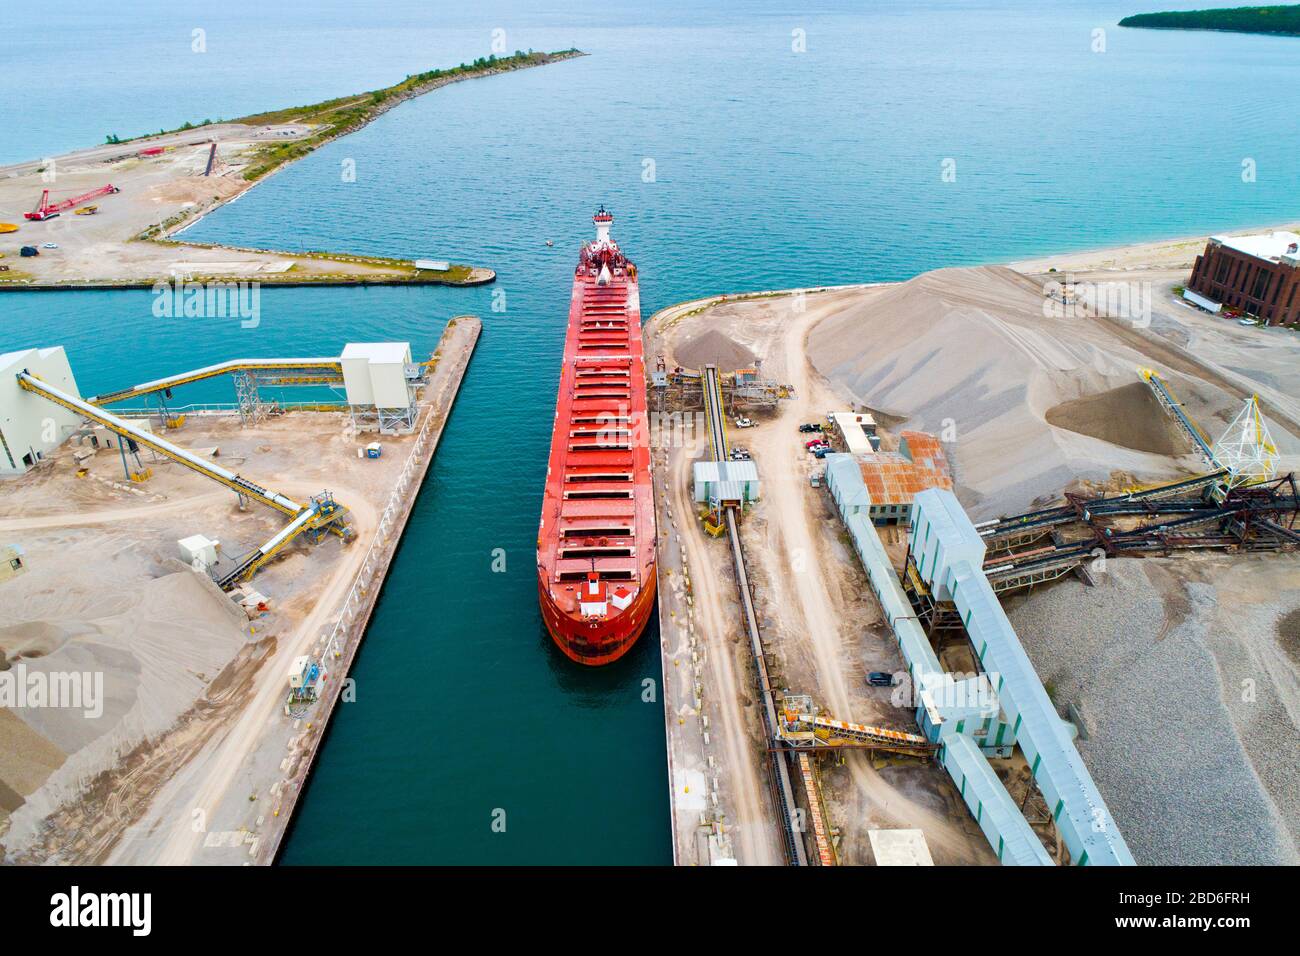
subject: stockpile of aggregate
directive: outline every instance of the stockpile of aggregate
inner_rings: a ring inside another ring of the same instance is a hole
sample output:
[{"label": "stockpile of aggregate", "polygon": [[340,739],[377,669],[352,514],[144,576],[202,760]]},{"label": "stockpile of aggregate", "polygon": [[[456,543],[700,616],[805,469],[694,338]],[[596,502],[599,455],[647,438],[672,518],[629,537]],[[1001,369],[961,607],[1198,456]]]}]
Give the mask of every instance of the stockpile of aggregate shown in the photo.
[{"label": "stockpile of aggregate", "polygon": [[[1040,676],[1063,714],[1069,702],[1079,710],[1089,739],[1077,741],[1080,753],[1140,865],[1294,864],[1300,861],[1294,837],[1295,814],[1283,795],[1300,783],[1293,757],[1297,732],[1286,711],[1287,687],[1263,678],[1248,646],[1259,629],[1248,623],[1239,633],[1225,623],[1221,607],[1237,573],[1225,563],[1208,575],[1172,559],[1109,559],[1091,588],[1072,578],[1008,602],[1007,612]],[[1241,674],[1258,681],[1257,700],[1241,701]],[[1277,677],[1281,684],[1294,684],[1295,671]]]}]

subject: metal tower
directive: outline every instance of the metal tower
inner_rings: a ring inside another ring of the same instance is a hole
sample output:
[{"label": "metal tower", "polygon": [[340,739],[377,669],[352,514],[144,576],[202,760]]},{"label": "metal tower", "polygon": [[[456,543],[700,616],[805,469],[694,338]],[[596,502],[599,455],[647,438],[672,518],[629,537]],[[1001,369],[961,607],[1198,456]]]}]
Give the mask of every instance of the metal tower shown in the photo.
[{"label": "metal tower", "polygon": [[1213,456],[1218,463],[1229,471],[1227,482],[1230,487],[1266,481],[1275,477],[1279,453],[1259,408],[1257,396],[1252,396],[1214,444]]}]

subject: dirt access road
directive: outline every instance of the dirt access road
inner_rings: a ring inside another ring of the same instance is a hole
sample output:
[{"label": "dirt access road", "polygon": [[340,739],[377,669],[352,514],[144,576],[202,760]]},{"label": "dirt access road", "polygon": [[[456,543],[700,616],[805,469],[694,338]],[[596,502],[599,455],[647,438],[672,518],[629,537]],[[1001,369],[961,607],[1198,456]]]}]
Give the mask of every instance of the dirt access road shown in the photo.
[{"label": "dirt access road", "polygon": [[[309,652],[335,610],[336,600],[320,600],[291,633],[278,640],[274,654],[262,667],[265,675],[237,722],[224,737],[214,740],[198,760],[197,780],[190,780],[188,774],[178,775],[160,792],[140,826],[152,832],[158,843],[153,862],[160,865],[183,865],[193,863],[206,834],[193,828],[194,811],[210,816],[228,796],[240,770],[282,708],[285,690],[281,675],[287,674],[294,659]],[[344,594],[368,555],[366,549],[352,546],[331,573],[323,592],[330,596]],[[337,495],[349,502],[359,542],[369,539],[377,525],[377,511],[352,489],[338,488]],[[125,840],[108,863],[129,862],[118,857],[131,846]]]},{"label": "dirt access road", "polygon": [[681,528],[678,540],[685,548],[691,577],[696,633],[704,652],[704,709],[711,719],[710,734],[720,801],[727,813],[726,827],[735,859],[742,865],[783,865],[784,855],[769,786],[753,676],[736,602],[705,598],[709,595],[736,595],[736,584],[725,542],[708,539],[699,527],[691,494],[691,466],[704,444],[670,448],[667,469],[672,508]]}]

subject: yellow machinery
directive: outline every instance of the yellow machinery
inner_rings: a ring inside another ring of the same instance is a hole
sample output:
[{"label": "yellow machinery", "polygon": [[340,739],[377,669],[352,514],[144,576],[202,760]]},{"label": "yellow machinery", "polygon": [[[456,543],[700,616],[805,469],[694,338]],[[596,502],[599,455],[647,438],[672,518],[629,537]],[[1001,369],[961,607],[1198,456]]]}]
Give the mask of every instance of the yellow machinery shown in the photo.
[{"label": "yellow machinery", "polygon": [[1153,369],[1141,368],[1139,374],[1152,390],[1157,399],[1189,436],[1204,458],[1215,468],[1226,470],[1228,476],[1216,490],[1219,497],[1231,488],[1271,480],[1276,474],[1280,455],[1262,415],[1257,394],[1250,397],[1217,441],[1212,441],[1200,426],[1184,411],[1183,404],[1175,395],[1167,382]]},{"label": "yellow machinery", "polygon": [[1213,466],[1218,466],[1212,447],[1212,442],[1203,430],[1183,409],[1183,404],[1177,397],[1170,386],[1153,368],[1139,368],[1139,374],[1152,390],[1159,403],[1164,407],[1188,436],[1209,464]]},{"label": "yellow machinery", "polygon": [[781,743],[797,750],[797,763],[808,807],[810,827],[821,866],[836,866],[837,860],[831,837],[828,811],[817,774],[816,753],[826,753],[830,748],[851,748],[890,752],[910,756],[930,757],[937,748],[922,735],[841,721],[818,714],[809,695],[788,695],[780,701],[780,718],[776,736]]},{"label": "yellow machinery", "polygon": [[890,729],[846,722],[817,714],[810,695],[789,695],[781,700],[781,722],[777,736],[788,745],[797,748],[846,747],[886,751],[911,756],[929,756],[938,748],[923,736]]}]

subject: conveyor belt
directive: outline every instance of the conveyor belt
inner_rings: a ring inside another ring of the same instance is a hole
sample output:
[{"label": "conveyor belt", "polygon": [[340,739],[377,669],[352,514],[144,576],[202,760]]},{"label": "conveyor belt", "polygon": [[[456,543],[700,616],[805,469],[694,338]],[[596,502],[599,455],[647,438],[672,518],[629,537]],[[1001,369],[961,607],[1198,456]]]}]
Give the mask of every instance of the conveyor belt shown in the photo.
[{"label": "conveyor belt", "polygon": [[[1193,500],[1165,505],[1156,504],[1164,499],[1184,495],[1194,490],[1215,484],[1227,476],[1227,470],[1221,469],[1174,482],[1119,495],[1098,498],[1069,505],[1039,510],[984,523],[977,527],[980,535],[988,541],[992,550],[997,548],[992,542],[1004,538],[1024,538],[1031,532],[1037,532],[1039,536],[1054,527],[1079,520],[1083,511],[1093,514],[1121,514],[1164,513],[1186,507],[1188,511],[1195,507]],[[1211,508],[1216,505],[1207,502],[1205,506]]]},{"label": "conveyor belt", "polygon": [[799,768],[809,808],[809,815],[820,864],[824,866],[834,866],[836,861],[829,837],[829,830],[822,812],[822,804],[820,790],[810,758],[807,753],[799,753],[798,758]]},{"label": "conveyor belt", "polygon": [[341,359],[335,358],[302,358],[238,359],[182,373],[90,398],[86,401],[94,405],[104,405],[138,397],[221,375],[249,372],[281,373],[281,378],[272,384],[326,384],[343,381]]},{"label": "conveyor belt", "polygon": [[[765,737],[771,748],[777,739],[778,721],[750,587],[734,508],[729,506],[726,510],[726,523],[734,564],[745,629],[748,636],[761,698]],[[794,799],[790,765],[785,753],[775,752],[770,755],[770,766],[774,775],[774,788],[781,816],[788,860],[792,865],[803,866],[809,861],[800,835],[801,828]],[[727,451],[719,377],[715,366],[705,366],[703,382],[706,412],[709,420],[711,453],[716,461],[726,461]]]},{"label": "conveyor belt", "polygon": [[289,497],[266,489],[213,462],[203,459],[88,402],[60,390],[23,371],[17,376],[20,387],[76,412],[116,433],[152,450],[233,490],[239,494],[256,500],[285,514],[296,517],[304,507]]},{"label": "conveyor belt", "polygon": [[16,376],[20,387],[76,412],[116,433],[231,489],[240,495],[258,501],[294,519],[260,548],[244,558],[236,568],[217,581],[225,589],[237,581],[250,576],[304,531],[327,526],[346,539],[351,531],[340,527],[340,520],[345,513],[328,495],[320,496],[308,506],[301,505],[289,497],[267,489],[213,462],[208,461],[86,401],[62,391],[23,371]]},{"label": "conveyor belt", "polygon": [[[878,749],[919,756],[930,756],[938,747],[921,735],[879,727],[856,724],[814,714],[791,711],[783,708],[783,737],[796,746],[826,746],[833,747],[842,743],[866,744]],[[803,731],[803,737],[791,737],[789,731]]]},{"label": "conveyor belt", "polygon": [[1152,369],[1139,369],[1140,374],[1150,387],[1161,405],[1172,415],[1179,426],[1189,437],[1208,463],[1215,467],[1219,465],[1209,438],[1183,410],[1182,403],[1177,400],[1168,384]]},{"label": "conveyor belt", "polygon": [[225,591],[240,581],[252,576],[262,567],[300,535],[316,525],[316,520],[321,514],[321,505],[314,501],[266,543],[245,557],[230,571],[218,579],[216,583]]},{"label": "conveyor belt", "polygon": [[718,371],[715,365],[707,365],[703,371],[705,408],[710,430],[710,449],[715,461],[727,461],[729,453],[725,430],[725,417],[722,410],[722,396]]}]

